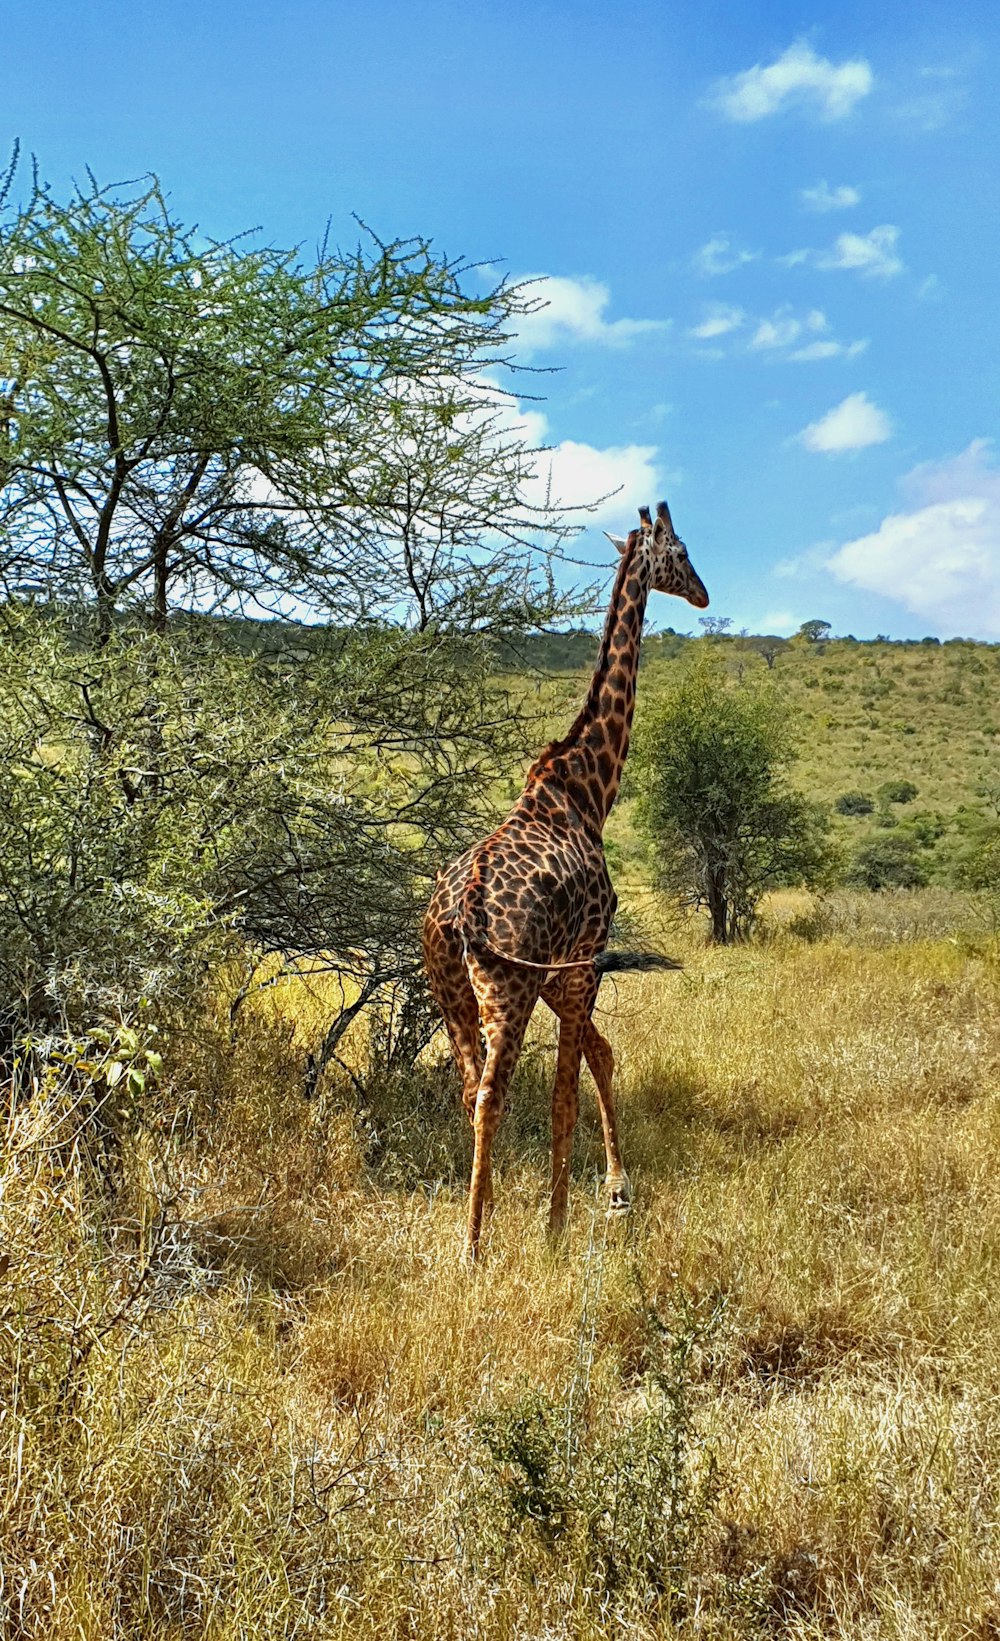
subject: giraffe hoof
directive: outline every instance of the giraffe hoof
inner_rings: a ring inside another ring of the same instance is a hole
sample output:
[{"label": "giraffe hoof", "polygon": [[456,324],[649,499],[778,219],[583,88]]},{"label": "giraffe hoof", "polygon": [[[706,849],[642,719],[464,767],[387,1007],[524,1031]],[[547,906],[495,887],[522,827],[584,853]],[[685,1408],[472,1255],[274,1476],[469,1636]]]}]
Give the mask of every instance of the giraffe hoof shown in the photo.
[{"label": "giraffe hoof", "polygon": [[627,1176],[622,1176],[607,1182],[608,1201],[607,1212],[607,1219],[616,1219],[623,1218],[629,1213],[631,1206],[631,1188]]}]

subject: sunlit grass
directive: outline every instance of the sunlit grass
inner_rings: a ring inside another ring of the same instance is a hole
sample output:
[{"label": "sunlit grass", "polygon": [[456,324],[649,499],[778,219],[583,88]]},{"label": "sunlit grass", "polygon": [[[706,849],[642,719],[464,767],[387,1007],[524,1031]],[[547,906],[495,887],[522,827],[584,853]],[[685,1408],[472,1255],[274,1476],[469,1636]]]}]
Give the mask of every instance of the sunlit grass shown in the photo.
[{"label": "sunlit grass", "polygon": [[[552,1030],[540,1019],[505,1121],[484,1268],[473,1276],[459,1268],[469,1142],[448,1066],[428,1062],[390,1088],[374,1077],[365,1101],[339,1072],[303,1099],[303,1058],[337,1001],[321,982],[272,989],[247,1002],[233,1041],[224,1006],[174,1063],[159,1125],[125,1138],[115,1187],[96,1177],[73,1092],[58,1087],[8,1115],[1,1174],[5,1476],[0,1512],[3,1633],[34,1638],[610,1636],[989,1637],[1000,1633],[998,1493],[1000,1201],[1000,1036],[997,971],[986,939],[800,940],[777,917],[770,942],[731,952],[709,951],[683,930],[684,975],[628,978],[602,996],[603,1022],[616,1047],[624,1148],[637,1199],[627,1227],[607,1227],[600,1200],[601,1130],[586,1088],[575,1154],[571,1228],[562,1246],[549,1248],[543,1232]],[[594,1517],[592,1499],[639,1489],[656,1449],[660,1343],[682,1335],[686,1317],[709,1318],[685,1359],[683,1468],[693,1517],[675,1590],[642,1571],[610,1576],[608,1535],[624,1555],[631,1528]],[[491,1456],[487,1433],[539,1404],[557,1433],[553,1464],[572,1448],[578,1498],[568,1517],[510,1519],[511,1467]]]}]

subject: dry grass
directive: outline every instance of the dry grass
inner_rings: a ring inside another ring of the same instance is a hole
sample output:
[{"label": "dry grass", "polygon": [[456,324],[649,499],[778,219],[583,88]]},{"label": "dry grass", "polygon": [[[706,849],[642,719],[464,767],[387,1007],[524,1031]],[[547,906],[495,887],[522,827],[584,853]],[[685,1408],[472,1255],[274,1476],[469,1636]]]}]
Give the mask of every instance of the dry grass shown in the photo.
[{"label": "dry grass", "polygon": [[471,1279],[458,1269],[467,1150],[449,1070],[429,1063],[396,1087],[327,1085],[311,1105],[301,1099],[302,1054],[323,999],[270,993],[233,1048],[209,1020],[174,1065],[158,1121],[124,1137],[118,1175],[110,1184],[86,1149],[87,1113],[64,1085],[8,1115],[1,1173],[5,1480],[0,1506],[3,1635],[87,1641],[117,1637],[561,1637],[620,1636],[986,1638],[1000,1636],[1000,1342],[996,1293],[1000,1245],[998,973],[989,954],[945,939],[867,945],[778,934],[768,945],[735,952],[693,951],[685,977],[629,978],[603,1000],[618,1055],[625,1147],[638,1201],[628,1229],[609,1242],[596,1191],[602,1148],[592,1101],[585,1099],[576,1153],[572,1227],[563,1247],[548,1249],[542,1233],[550,1044],[543,1028],[523,1067],[505,1128],[486,1268]]}]

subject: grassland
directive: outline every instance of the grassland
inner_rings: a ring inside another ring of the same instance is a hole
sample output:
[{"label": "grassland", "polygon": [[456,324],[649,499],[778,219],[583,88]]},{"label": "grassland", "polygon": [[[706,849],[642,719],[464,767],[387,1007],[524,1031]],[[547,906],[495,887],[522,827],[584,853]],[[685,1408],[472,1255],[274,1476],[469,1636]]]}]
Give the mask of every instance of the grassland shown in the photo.
[{"label": "grassland", "polygon": [[708,952],[690,932],[685,976],[624,981],[602,999],[618,1058],[625,1143],[638,1201],[627,1230],[610,1236],[599,1204],[600,1134],[587,1098],[576,1150],[571,1233],[552,1249],[541,1231],[552,1036],[543,1022],[523,1064],[504,1132],[486,1267],[471,1278],[457,1269],[468,1146],[448,1069],[434,1056],[393,1087],[330,1081],[311,1104],[300,1098],[303,1053],[326,1014],[322,987],[271,991],[231,1042],[225,1010],[205,1020],[158,1097],[159,1123],[123,1132],[114,1187],[96,1176],[77,1099],[66,1082],[8,1116],[2,1168],[6,1466],[0,1518],[5,1634],[20,1637],[464,1637],[693,1636],[990,1637],[1000,1632],[998,1472],[1000,1354],[996,1292],[1000,1244],[998,971],[987,938],[915,939],[912,909],[866,937],[856,910],[851,940],[778,935],[763,947]]},{"label": "grassland", "polygon": [[[991,1641],[1000,1635],[1000,1168],[1000,964],[987,907],[942,883],[918,892],[774,896],[753,946],[715,951],[652,896],[627,801],[615,813],[613,841],[631,909],[685,957],[683,976],[629,977],[601,993],[601,1020],[615,1047],[623,1140],[637,1204],[624,1227],[603,1219],[600,1128],[586,1078],[567,1238],[551,1247],[543,1233],[553,1029],[540,1017],[520,1066],[499,1147],[496,1202],[480,1272],[459,1269],[470,1139],[440,1039],[408,1074],[385,1075],[359,1022],[339,1068],[304,1098],[304,1063],[341,1000],[321,977],[272,987],[231,1019],[225,976],[216,977],[206,1009],[141,1088],[95,1057],[50,1064],[33,1098],[9,1107],[0,1157],[0,1428],[0,1633],[20,1641],[287,1641],[664,1637]],[[997,654],[981,646],[854,646],[790,648],[772,674],[803,722],[802,786],[820,800],[906,778],[949,823],[993,785]],[[523,686],[556,728],[580,679],[574,672]],[[640,693],[664,688],[677,661],[650,644]],[[727,665],[762,668],[760,657],[724,642]],[[877,823],[867,816],[836,822],[850,840]]]}]

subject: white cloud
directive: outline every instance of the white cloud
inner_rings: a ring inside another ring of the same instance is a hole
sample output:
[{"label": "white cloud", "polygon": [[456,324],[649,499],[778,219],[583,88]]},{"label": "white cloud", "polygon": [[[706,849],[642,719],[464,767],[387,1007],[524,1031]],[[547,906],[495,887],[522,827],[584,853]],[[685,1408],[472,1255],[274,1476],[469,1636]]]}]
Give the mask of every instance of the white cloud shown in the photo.
[{"label": "white cloud", "polygon": [[826,567],[832,549],[835,545],[833,539],[814,543],[797,554],[777,561],[772,568],[772,575],[778,579],[797,579],[808,578]]},{"label": "white cloud", "polygon": [[843,345],[831,339],[814,341],[792,351],[788,356],[790,360],[801,362],[811,362],[839,356],[844,350]]},{"label": "white cloud", "polygon": [[693,263],[695,271],[705,277],[716,277],[730,272],[758,258],[759,254],[734,246],[727,235],[719,234],[714,236],[694,254]]},{"label": "white cloud", "polygon": [[521,492],[526,505],[537,507],[551,505],[571,515],[577,510],[594,508],[572,521],[589,528],[613,523],[622,516],[623,501],[627,511],[648,498],[663,493],[664,481],[680,477],[669,473],[658,461],[659,451],[656,445],[628,444],[601,448],[573,440],[554,442],[547,414],[535,405],[523,406],[514,394],[491,374],[482,374],[471,384],[477,390],[478,406],[461,418],[460,427],[469,430],[481,428],[486,438],[501,446],[515,439],[535,452],[532,469],[522,483]]},{"label": "white cloud", "polygon": [[965,105],[968,95],[965,79],[966,65],[941,63],[922,67],[908,95],[890,107],[890,113],[904,124],[924,133],[936,132],[952,121]]},{"label": "white cloud", "polygon": [[864,392],[858,392],[850,395],[816,422],[810,424],[797,436],[807,449],[818,453],[833,454],[857,450],[889,440],[892,432],[892,425],[887,415],[870,400]]},{"label": "white cloud", "polygon": [[484,378],[488,404],[491,393],[499,434],[514,434],[538,450],[533,474],[523,487],[524,499],[533,506],[551,505],[571,512],[575,508],[596,507],[581,520],[587,528],[612,524],[622,516],[623,499],[627,510],[643,499],[661,493],[665,474],[657,459],[660,452],[655,445],[628,444],[601,448],[571,439],[552,444],[547,415],[535,408],[523,408],[512,398],[501,396],[496,384]]},{"label": "white cloud", "polygon": [[805,41],[797,41],[770,65],[760,65],[718,81],[712,101],[726,118],[739,123],[749,123],[765,118],[787,107],[804,108],[827,122],[846,117],[872,89],[875,79],[866,59],[853,59],[836,64],[818,55]]},{"label": "white cloud", "polygon": [[786,305],[776,310],[772,317],[759,320],[749,345],[752,350],[777,355],[796,362],[811,362],[837,357],[851,358],[864,351],[868,343],[863,341],[845,344],[828,335],[829,323],[823,310],[813,309],[800,317]]},{"label": "white cloud", "polygon": [[587,527],[612,524],[622,516],[623,507],[634,510],[635,498],[642,500],[658,493],[657,447],[634,445],[599,448],[572,440],[565,440],[539,455],[534,478],[527,488],[526,499],[540,505],[548,500],[557,507],[570,508],[597,503],[596,510],[587,516]]},{"label": "white cloud", "polygon": [[605,316],[611,300],[610,290],[604,283],[589,277],[546,276],[527,276],[531,286],[528,294],[539,306],[516,321],[519,352],[531,354],[568,343],[594,343],[604,345],[621,346],[644,334],[670,329],[670,320],[624,318],[610,320]]},{"label": "white cloud", "polygon": [[993,462],[989,442],[977,439],[960,455],[940,463],[922,465],[909,474],[903,484],[918,506],[886,517],[876,531],[846,543],[828,560],[828,567],[840,581],[895,600],[936,628],[975,637],[1000,638],[1000,471]]},{"label": "white cloud", "polygon": [[707,340],[719,337],[740,328],[747,316],[741,308],[722,304],[713,304],[706,311],[704,319],[690,331],[690,335],[699,340]]},{"label": "white cloud", "polygon": [[755,630],[761,633],[779,635],[796,631],[801,624],[798,618],[787,610],[766,612],[755,626]]},{"label": "white cloud", "polygon": [[861,196],[858,189],[850,185],[839,185],[832,188],[825,179],[813,187],[800,190],[800,197],[807,209],[820,213],[824,213],[853,207],[860,202]]},{"label": "white cloud", "polygon": [[812,310],[801,319],[796,317],[788,307],[778,309],[772,319],[762,319],[759,323],[750,344],[753,349],[789,348],[806,332],[814,333],[826,331],[829,327],[825,314],[820,310]]},{"label": "white cloud", "polygon": [[797,362],[813,362],[836,357],[855,358],[868,348],[868,339],[860,340],[847,344],[830,339],[813,341],[787,354],[789,360]]},{"label": "white cloud", "polygon": [[892,225],[881,225],[874,228],[866,235],[851,233],[841,234],[830,251],[819,256],[816,265],[826,269],[856,270],[869,277],[890,278],[900,273],[904,265],[895,251],[900,229]]}]

